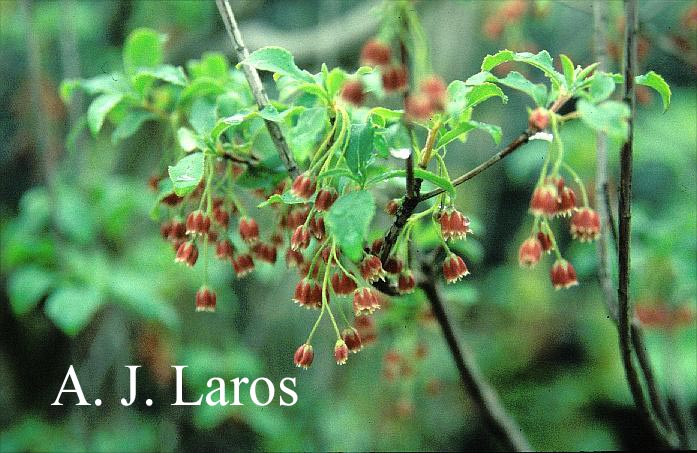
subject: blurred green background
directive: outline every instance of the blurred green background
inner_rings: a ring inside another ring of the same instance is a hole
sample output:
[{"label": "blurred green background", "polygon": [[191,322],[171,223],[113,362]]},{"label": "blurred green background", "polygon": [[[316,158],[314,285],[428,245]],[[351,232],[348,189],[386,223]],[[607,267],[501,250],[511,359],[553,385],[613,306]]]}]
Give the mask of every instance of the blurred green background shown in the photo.
[{"label": "blurred green background", "polygon": [[[291,354],[302,341],[313,316],[289,301],[297,277],[282,264],[260,265],[249,279],[235,280],[229,267],[215,262],[212,281],[218,290],[218,312],[194,314],[192,301],[201,276],[173,262],[173,253],[147,214],[155,198],[146,185],[162,154],[161,132],[152,126],[114,147],[107,137],[93,138],[81,128],[87,100],[77,97],[64,106],[57,91],[62,78],[92,77],[120,67],[122,42],[131,30],[145,25],[168,35],[166,61],[179,66],[209,50],[232,53],[213,1],[0,1],[0,6],[0,212],[2,277],[0,283],[0,451],[123,451],[228,448],[286,450],[450,450],[495,448],[464,393],[438,328],[420,298],[409,298],[411,321],[387,312],[377,313],[378,341],[337,368],[322,349],[308,372],[293,367]],[[532,271],[518,268],[517,249],[531,227],[526,209],[545,147],[537,141],[458,189],[458,208],[474,219],[475,241],[468,242],[466,251],[473,275],[460,284],[443,288],[448,310],[483,371],[536,449],[555,450],[636,448],[646,445],[647,435],[633,407],[618,355],[616,330],[607,316],[596,279],[595,245],[574,243],[562,232],[562,247],[579,272],[580,287],[556,293],[548,282],[548,263]],[[684,17],[694,1],[640,1],[641,73],[651,69],[665,76],[673,91],[672,107],[664,115],[658,96],[642,92],[637,117],[634,191],[632,299],[645,310],[696,309],[697,244],[697,34]],[[415,3],[429,37],[434,71],[449,81],[477,73],[483,56],[503,48],[566,54],[581,66],[593,62],[592,10],[590,1],[531,1],[521,21],[494,34],[484,26],[505,2],[432,0]],[[300,66],[316,73],[322,62],[355,70],[362,43],[376,32],[379,22],[374,1],[305,0],[299,1],[232,1],[249,48],[278,44],[291,50]],[[188,365],[185,383],[188,396],[198,395],[210,377],[297,377],[299,402],[294,407],[255,407],[245,395],[245,407],[173,407],[173,364]],[[693,318],[684,326],[650,325],[646,338],[659,382],[675,410],[697,416],[697,330]],[[510,92],[509,105],[485,104],[477,111],[481,121],[502,125],[505,143],[526,128],[528,99]],[[592,188],[595,168],[595,137],[579,122],[563,129],[569,160]],[[465,145],[455,145],[448,155],[451,175],[459,174],[496,152],[488,137],[475,136]],[[88,400],[103,399],[103,407],[51,406],[70,363],[74,364]],[[127,364],[142,364],[138,393],[154,398],[154,406],[122,407],[117,399],[128,394]],[[611,1],[609,31],[610,53],[621,41],[621,1]],[[405,359],[404,373],[392,379],[384,355],[394,350]],[[617,142],[610,149],[612,175],[617,175]],[[332,342],[328,330],[320,332],[317,342]]]}]

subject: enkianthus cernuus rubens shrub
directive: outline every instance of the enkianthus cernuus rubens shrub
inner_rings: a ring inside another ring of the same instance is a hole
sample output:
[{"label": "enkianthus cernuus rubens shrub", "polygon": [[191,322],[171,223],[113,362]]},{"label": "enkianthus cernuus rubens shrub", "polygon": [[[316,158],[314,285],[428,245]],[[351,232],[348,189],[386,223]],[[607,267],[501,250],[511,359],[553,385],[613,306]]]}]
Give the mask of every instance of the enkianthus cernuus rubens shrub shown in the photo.
[{"label": "enkianthus cernuus rubens shrub", "polygon": [[[419,243],[419,253],[440,257],[436,270],[448,284],[459,284],[477,270],[458,243],[477,233],[468,216],[456,208],[457,186],[469,178],[451,175],[444,158],[452,142],[466,142],[471,134],[484,132],[499,146],[503,133],[499,126],[478,120],[478,106],[485,102],[507,103],[507,90],[518,90],[529,97],[529,113],[522,140],[509,146],[523,146],[528,140],[545,140],[549,146],[536,178],[530,181],[530,233],[519,248],[519,264],[533,268],[548,254],[555,254],[548,272],[554,288],[568,288],[580,283],[572,263],[565,259],[556,236],[565,229],[575,241],[595,241],[602,226],[590,202],[584,182],[568,160],[561,131],[568,122],[579,121],[618,140],[627,136],[628,107],[610,98],[623,76],[596,70],[596,65],[578,67],[562,54],[560,73],[548,52],[530,53],[505,50],[484,57],[479,72],[448,83],[432,71],[425,55],[412,50],[424,47],[413,13],[406,22],[385,20],[378,34],[366,42],[360,54],[363,65],[353,72],[323,65],[317,74],[297,67],[292,54],[280,47],[265,47],[252,52],[243,63],[273,74],[278,97],[259,109],[243,72],[230,67],[225,57],[211,52],[181,68],[162,63],[162,38],[152,30],[138,29],[129,36],[124,52],[124,67],[118,74],[65,82],[62,89],[66,99],[77,88],[94,97],[87,113],[88,125],[95,136],[111,126],[114,143],[131,135],[147,123],[158,123],[165,132],[162,162],[148,182],[157,194],[152,216],[160,221],[162,237],[172,245],[172,259],[187,266],[204,268],[192,310],[213,312],[219,302],[207,276],[210,260],[222,260],[238,278],[246,278],[256,267],[280,262],[298,274],[295,290],[285,298],[317,315],[293,357],[296,366],[308,368],[314,360],[313,338],[322,320],[328,317],[335,339],[320,350],[340,365],[376,338],[372,315],[391,306],[390,297],[413,297],[422,276],[412,244]],[[299,170],[291,176],[266,128],[266,122],[278,123]],[[527,65],[545,77],[545,83],[533,82],[514,70],[503,74],[491,72],[502,65]],[[669,89],[660,76],[652,72],[635,78],[637,83],[656,89],[669,103]],[[509,22],[525,12],[511,1],[502,13]],[[386,16],[399,14],[402,2],[387,2]],[[382,232],[374,227],[378,214],[393,224]],[[149,47],[151,52],[135,59],[128,52],[137,47]],[[408,62],[400,58],[400,45],[411,51]],[[403,197],[396,197],[386,187],[401,187]],[[574,112],[560,114],[561,107],[575,104]],[[403,189],[406,181],[415,186],[416,194]],[[405,108],[387,108],[397,102]]]}]

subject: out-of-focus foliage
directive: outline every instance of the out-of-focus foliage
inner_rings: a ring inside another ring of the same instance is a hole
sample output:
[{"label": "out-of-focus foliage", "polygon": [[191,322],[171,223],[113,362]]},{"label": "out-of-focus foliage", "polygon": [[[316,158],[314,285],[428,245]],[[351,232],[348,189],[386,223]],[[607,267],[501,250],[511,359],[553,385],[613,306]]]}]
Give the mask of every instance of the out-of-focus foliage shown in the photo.
[{"label": "out-of-focus foliage", "polygon": [[[378,318],[378,341],[341,369],[319,356],[311,372],[294,369],[290,356],[311,317],[289,302],[294,278],[287,278],[283,264],[259,266],[253,280],[232,282],[229,266],[215,263],[211,269],[220,302],[217,314],[194,314],[190,304],[200,276],[173,263],[173,253],[148,217],[157,196],[148,190],[146,181],[165,153],[162,129],[145,113],[125,119],[111,96],[88,110],[80,92],[67,107],[60,100],[59,81],[100,76],[105,84],[122,83],[112,69],[142,67],[143,55],[121,48],[130,32],[146,25],[169,36],[163,52],[150,62],[175,65],[133,84],[145,88],[158,77],[175,82],[184,76],[174,66],[185,66],[191,79],[224,63],[213,58],[187,63],[209,51],[230,51],[214,2],[86,1],[0,2],[1,87],[1,256],[3,293],[0,335],[0,450],[132,451],[230,447],[282,450],[449,449],[495,447],[477,422],[437,328],[419,297],[406,297]],[[458,208],[470,215],[476,240],[465,241],[461,250],[470,259],[473,275],[464,283],[442,288],[448,309],[483,370],[535,447],[547,449],[604,449],[636,447],[644,441],[620,365],[615,329],[607,318],[596,279],[595,248],[562,238],[579,274],[580,286],[565,293],[551,290],[546,270],[519,270],[515,253],[530,229],[526,217],[528,198],[546,146],[532,142],[496,167],[458,188]],[[655,1],[641,2],[642,35],[647,46],[641,65],[663,75],[672,87],[671,108],[664,114],[660,96],[649,94],[639,106],[636,126],[632,274],[632,298],[641,308],[695,308],[697,272],[697,144],[694,30],[682,23],[691,3]],[[441,0],[416,3],[430,41],[433,71],[452,81],[479,72],[482,58],[501,49],[567,54],[581,66],[593,63],[590,2],[529,2],[514,26],[493,27],[505,2],[460,2]],[[370,3],[309,0],[301,2],[233,2],[248,42],[288,47],[301,34],[303,46],[312,47],[318,27],[330,25],[338,38],[354,19],[351,12]],[[209,377],[297,377],[299,402],[294,407],[255,407],[243,394],[243,407],[173,409],[173,364],[184,364],[187,396],[204,391]],[[684,328],[653,328],[646,335],[659,381],[682,409],[695,413],[696,331],[694,323]],[[502,125],[503,144],[523,130],[535,98],[511,92],[508,106],[482,104],[481,121]],[[592,180],[595,169],[595,134],[582,122],[564,128],[567,158],[585,180]],[[452,175],[466,171],[496,151],[489,137],[482,134],[454,146],[445,159]],[[89,401],[99,396],[106,403],[100,408],[50,407],[70,363],[75,365]],[[155,405],[125,408],[116,402],[128,393],[126,364],[144,364],[138,393],[153,398]],[[337,39],[331,58],[350,72],[357,68],[359,45],[369,34],[352,43]],[[619,43],[617,2],[611,2],[610,54]],[[299,66],[318,73],[321,62],[310,56],[295,58]],[[120,126],[95,137],[90,134],[121,114]],[[610,143],[611,175],[617,175],[618,141]],[[277,31],[278,42],[259,42],[264,26]],[[431,229],[417,233],[425,247],[438,241]],[[388,188],[381,206],[398,191]],[[523,64],[513,69],[534,78]],[[158,40],[157,35],[141,35],[141,40]],[[291,139],[303,142],[301,131]]]}]

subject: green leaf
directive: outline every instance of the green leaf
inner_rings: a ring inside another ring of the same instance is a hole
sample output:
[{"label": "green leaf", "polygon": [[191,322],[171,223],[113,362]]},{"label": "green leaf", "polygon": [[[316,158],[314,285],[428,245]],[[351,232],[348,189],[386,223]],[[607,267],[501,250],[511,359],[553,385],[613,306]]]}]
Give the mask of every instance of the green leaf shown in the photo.
[{"label": "green leaf", "polygon": [[499,126],[481,122],[475,121],[469,121],[476,128],[482,130],[486,132],[491,136],[493,140],[496,145],[500,144],[502,137],[502,130]]},{"label": "green leaf", "polygon": [[94,99],[90,105],[87,112],[87,118],[88,124],[93,135],[95,136],[99,133],[107,115],[116,105],[120,103],[123,98],[123,94],[104,94]]},{"label": "green leaf", "polygon": [[373,115],[378,116],[382,118],[387,122],[392,121],[401,121],[404,114],[404,110],[394,110],[382,107],[376,107],[369,110],[369,115]]},{"label": "green leaf", "polygon": [[251,118],[259,116],[259,112],[253,111],[245,110],[234,115],[227,117],[219,119],[216,123],[210,134],[213,141],[216,142],[222,134],[229,128],[233,126],[236,126]]},{"label": "green leaf", "polygon": [[547,87],[543,84],[535,84],[528,80],[520,72],[512,71],[507,74],[505,78],[496,80],[501,84],[508,87],[522,92],[530,96],[534,101],[537,106],[544,106],[547,100]]},{"label": "green leaf", "polygon": [[369,160],[372,156],[374,148],[374,128],[367,124],[351,124],[349,143],[346,152],[346,157],[347,165],[354,175],[363,177]]},{"label": "green leaf", "polygon": [[574,67],[573,63],[569,57],[563,54],[560,54],[560,58],[564,76],[566,84],[567,90],[571,90],[574,84],[575,80],[575,76]]},{"label": "green leaf", "polygon": [[455,191],[454,187],[450,181],[446,178],[437,175],[429,171],[419,168],[414,168],[414,177],[422,179],[428,181],[436,186],[441,188],[446,191],[449,195],[454,196]]},{"label": "green leaf", "polygon": [[163,36],[153,30],[145,28],[141,28],[132,32],[127,39],[123,49],[123,59],[125,72],[130,75],[135,74],[138,69],[144,67],[154,67],[161,64],[163,60]]},{"label": "green leaf", "polygon": [[327,109],[323,107],[305,109],[298,117],[296,125],[290,130],[289,139],[293,153],[294,158],[299,162],[303,162],[311,155],[316,144],[318,135],[324,131],[328,123]]},{"label": "green leaf", "polygon": [[453,141],[459,138],[464,134],[475,128],[475,126],[469,122],[464,122],[457,124],[457,126],[440,136],[436,145],[436,149],[439,149],[447,145]]},{"label": "green leaf", "polygon": [[541,70],[552,82],[557,87],[561,87],[565,81],[564,77],[555,70],[553,65],[553,61],[548,52],[544,50],[536,54],[526,52],[516,53],[509,50],[503,50],[494,55],[487,55],[484,59],[481,67],[482,71],[490,71],[495,67],[507,61],[514,61],[528,64]]},{"label": "green leaf", "polygon": [[177,132],[177,137],[180,147],[187,152],[191,152],[197,149],[203,150],[205,148],[205,144],[201,138],[190,129],[186,127],[180,127]]},{"label": "green leaf", "polygon": [[143,68],[139,70],[134,77],[133,82],[136,87],[145,83],[147,83],[148,79],[157,79],[179,86],[186,86],[188,82],[186,76],[181,67],[177,67],[170,65],[161,65],[154,68]]},{"label": "green leaf", "polygon": [[369,179],[366,183],[366,186],[371,186],[387,180],[399,177],[406,177],[406,170],[389,170]]},{"label": "green leaf", "polygon": [[257,69],[264,70],[291,77],[296,80],[311,83],[316,83],[311,74],[298,68],[294,61],[293,55],[287,50],[280,47],[268,46],[257,50],[252,53],[243,61],[239,64],[248,64],[257,68]]},{"label": "green leaf", "polygon": [[187,65],[189,71],[193,78],[206,77],[210,77],[216,79],[224,79],[228,76],[229,68],[228,62],[225,56],[218,52],[205,52],[200,60],[191,60]]},{"label": "green leaf", "polygon": [[580,99],[577,104],[577,110],[580,112],[582,121],[594,130],[604,132],[610,137],[618,139],[623,141],[627,139],[628,133],[628,119],[630,115],[629,107],[625,103],[614,101],[606,101],[596,106],[584,99]]},{"label": "green leaf", "polygon": [[39,267],[31,265],[27,267],[21,268],[11,274],[8,279],[8,291],[11,308],[16,315],[21,316],[30,312],[53,285],[55,278],[53,274]]},{"label": "green leaf", "polygon": [[593,77],[589,81],[589,86],[588,95],[589,101],[595,104],[602,102],[612,95],[615,89],[615,82],[609,74],[600,72],[596,72]]},{"label": "green leaf", "polygon": [[183,89],[178,102],[179,105],[187,105],[195,99],[211,96],[216,96],[224,93],[225,91],[221,83],[214,79],[206,77],[202,77],[193,81]]},{"label": "green leaf", "polygon": [[129,137],[136,133],[145,122],[156,118],[156,116],[150,112],[139,110],[134,110],[128,112],[117,126],[113,132],[111,138],[112,143],[116,144],[120,141]]},{"label": "green leaf", "polygon": [[636,77],[635,80],[637,84],[643,85],[654,89],[660,94],[663,104],[664,112],[667,110],[670,104],[671,92],[669,85],[665,81],[662,76],[650,70],[648,73]]},{"label": "green leaf", "polygon": [[189,116],[189,121],[196,132],[201,136],[208,136],[216,125],[216,105],[204,98],[198,98],[193,102]]},{"label": "green leaf", "polygon": [[203,177],[204,171],[204,156],[202,152],[199,152],[185,156],[174,166],[169,166],[168,170],[170,178],[173,184],[175,192],[178,196],[184,196],[192,192],[197,186]]},{"label": "green leaf", "polygon": [[325,85],[330,99],[335,97],[339,92],[343,86],[348,76],[345,71],[339,68],[333,68],[328,74],[326,78]]},{"label": "green leaf", "polygon": [[328,231],[346,256],[353,261],[359,261],[363,253],[363,246],[369,226],[375,213],[375,204],[372,193],[362,190],[346,194],[339,197],[326,214],[325,219]]},{"label": "green leaf", "polygon": [[[274,194],[270,196],[267,200],[257,205],[258,208],[262,208],[272,204],[282,203],[288,205],[298,204],[302,204],[307,203],[308,199],[296,196],[291,191],[287,191],[282,194]],[[309,200],[312,201],[312,199]]]},{"label": "green leaf", "polygon": [[45,307],[45,311],[48,317],[64,332],[70,336],[75,336],[89,323],[94,314],[98,311],[105,301],[101,294],[96,289],[89,287],[83,287],[70,286],[59,288],[48,297]]},{"label": "green leaf", "polygon": [[503,104],[507,103],[508,98],[498,86],[492,83],[485,83],[471,87],[469,91],[466,95],[467,104],[466,105],[467,108],[472,108],[488,99],[492,97],[501,97]]},{"label": "green leaf", "polygon": [[481,67],[481,71],[491,71],[495,67],[505,62],[510,61],[515,59],[515,53],[509,50],[502,50],[493,55],[487,55],[483,60]]}]

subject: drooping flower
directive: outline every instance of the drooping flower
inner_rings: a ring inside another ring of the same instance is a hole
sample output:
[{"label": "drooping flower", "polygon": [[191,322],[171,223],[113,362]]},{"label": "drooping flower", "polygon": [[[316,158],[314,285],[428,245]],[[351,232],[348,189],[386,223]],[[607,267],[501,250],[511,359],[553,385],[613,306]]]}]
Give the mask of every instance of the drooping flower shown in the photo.
[{"label": "drooping flower", "polygon": [[542,245],[538,238],[533,236],[525,240],[521,245],[519,251],[519,264],[524,267],[532,268],[539,262],[543,251]]},{"label": "drooping flower", "polygon": [[600,219],[598,213],[592,209],[585,207],[575,212],[571,218],[570,227],[570,231],[573,238],[582,241],[580,242],[592,241],[598,238],[600,234]]},{"label": "drooping flower", "polygon": [[563,259],[558,259],[553,265],[550,272],[551,281],[555,289],[568,288],[578,285],[576,273],[574,268],[571,263]]},{"label": "drooping flower", "polygon": [[469,275],[469,272],[465,263],[463,259],[459,256],[453,253],[451,253],[446,259],[443,263],[442,268],[443,274],[445,278],[447,283],[452,283],[456,282],[465,276]]},{"label": "drooping flower", "polygon": [[294,362],[297,367],[301,367],[305,369],[309,368],[313,362],[314,354],[312,346],[309,344],[302,344],[296,351],[294,355]]}]

